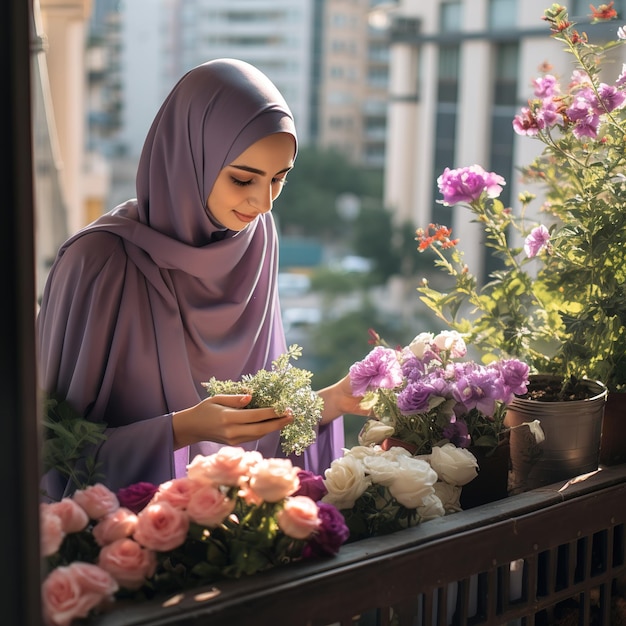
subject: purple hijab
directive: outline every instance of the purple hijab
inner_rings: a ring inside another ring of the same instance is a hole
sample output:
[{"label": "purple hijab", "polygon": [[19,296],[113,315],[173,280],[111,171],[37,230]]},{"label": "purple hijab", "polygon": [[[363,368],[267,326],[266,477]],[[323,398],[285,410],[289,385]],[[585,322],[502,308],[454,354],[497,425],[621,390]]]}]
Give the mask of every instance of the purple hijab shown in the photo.
[{"label": "purple hijab", "polygon": [[[107,440],[94,451],[106,484],[114,490],[143,480],[157,484],[184,474],[186,463],[198,453],[209,454],[219,449],[220,443],[205,442],[174,452],[171,413],[194,405],[208,396],[200,383],[211,378],[238,380],[241,376],[265,368],[286,349],[277,290],[278,240],[271,212],[260,216],[241,232],[228,231],[212,221],[206,213],[206,200],[221,169],[255,142],[271,133],[285,132],[297,137],[291,112],[280,93],[264,74],[249,64],[231,58],[206,62],[187,73],[175,86],[157,113],[146,139],[137,170],[137,199],[127,201],[71,237],[61,248],[48,277],[38,318],[39,374],[43,390],[58,394],[91,420],[107,424]],[[343,446],[343,427],[341,418],[319,429],[318,439],[301,457],[292,457],[295,464],[321,474]],[[242,447],[259,450],[266,457],[283,456],[277,432]],[[52,473],[44,479],[49,496],[58,498],[72,490],[61,476]]]}]

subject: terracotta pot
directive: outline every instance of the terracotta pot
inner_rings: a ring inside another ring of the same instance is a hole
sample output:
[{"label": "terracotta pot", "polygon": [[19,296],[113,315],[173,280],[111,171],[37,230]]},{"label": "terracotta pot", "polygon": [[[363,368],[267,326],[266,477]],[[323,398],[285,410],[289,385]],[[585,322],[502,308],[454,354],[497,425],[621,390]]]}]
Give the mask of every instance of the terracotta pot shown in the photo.
[{"label": "terracotta pot", "polygon": [[[607,389],[601,382],[589,380],[585,382],[590,392],[588,399],[557,402],[548,402],[516,398],[508,406],[504,422],[506,426],[512,427],[538,419],[545,434],[545,441],[538,445],[527,427],[512,429],[510,436],[512,468],[510,473],[509,490],[510,495],[562,481],[596,470],[599,464],[600,444],[603,418],[607,396]],[[558,377],[543,375],[533,375],[531,379],[553,381]]]},{"label": "terracotta pot", "polygon": [[393,447],[400,447],[408,450],[411,454],[415,454],[417,450],[417,445],[409,443],[397,438],[390,437],[383,440],[380,445],[382,449],[386,451]]},{"label": "terracotta pot", "polygon": [[461,488],[460,503],[463,509],[468,509],[508,497],[508,477],[510,466],[510,445],[507,437],[495,449],[470,446],[469,450],[477,458],[479,469],[478,476]]}]

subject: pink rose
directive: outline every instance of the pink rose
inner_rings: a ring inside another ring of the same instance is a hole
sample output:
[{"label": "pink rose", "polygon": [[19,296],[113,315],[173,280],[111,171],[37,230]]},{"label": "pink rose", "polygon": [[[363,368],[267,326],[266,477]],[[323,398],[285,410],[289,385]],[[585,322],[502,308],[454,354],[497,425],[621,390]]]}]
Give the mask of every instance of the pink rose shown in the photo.
[{"label": "pink rose", "polygon": [[203,485],[203,484],[185,477],[181,477],[166,482],[160,485],[158,490],[154,495],[150,503],[156,503],[166,501],[176,508],[182,509],[186,509],[192,494]]},{"label": "pink rose", "polygon": [[283,509],[277,513],[277,521],[280,528],[287,536],[297,539],[305,539],[311,536],[314,531],[320,526],[320,520],[318,516],[318,506],[314,501],[305,496],[294,496],[286,499]]},{"label": "pink rose", "polygon": [[146,549],[131,539],[123,538],[106,545],[100,552],[97,564],[114,578],[121,587],[132,590],[138,589],[145,583],[147,579],[153,576],[156,569],[157,561],[155,553],[151,550]]},{"label": "pink rose", "polygon": [[197,455],[187,467],[189,478],[204,483],[229,486],[238,486],[241,478],[247,476],[250,468],[262,460],[262,456],[259,452],[253,451],[248,452],[239,447],[224,446],[214,454],[207,456]]},{"label": "pink rose", "polygon": [[148,482],[139,482],[124,488],[119,489],[116,494],[121,506],[130,510],[134,513],[137,513],[147,505],[157,490],[158,486]]},{"label": "pink rose", "polygon": [[137,525],[137,515],[128,509],[121,506],[120,508],[102,518],[94,527],[92,533],[94,538],[99,546],[105,546],[117,540],[129,537],[133,534]]},{"label": "pink rose", "polygon": [[189,517],[184,511],[177,509],[167,502],[161,502],[154,504],[150,504],[138,514],[137,526],[133,536],[135,540],[145,547],[157,551],[166,551],[171,550],[183,544],[186,538],[189,527]]},{"label": "pink rose", "polygon": [[209,528],[213,528],[221,524],[227,516],[233,512],[235,505],[235,501],[228,498],[217,488],[210,485],[206,485],[194,492],[192,495],[187,508],[187,513],[192,521]]},{"label": "pink rose", "polygon": [[91,520],[97,520],[114,511],[119,507],[119,502],[116,495],[103,484],[98,484],[87,487],[82,490],[77,490],[74,494],[73,498],[86,512]]},{"label": "pink rose", "polygon": [[293,466],[292,462],[288,459],[271,458],[262,460],[251,469],[250,485],[250,489],[266,502],[277,502],[296,491],[300,485],[298,474],[300,469]]},{"label": "pink rose", "polygon": [[63,531],[67,534],[79,532],[87,527],[89,521],[89,517],[83,508],[71,498],[64,498],[60,501],[49,504],[49,509],[57,515],[61,519]]},{"label": "pink rose", "polygon": [[65,537],[62,520],[51,508],[51,504],[42,503],[40,506],[40,545],[41,555],[45,557],[50,556],[58,551]]},{"label": "pink rose", "polygon": [[87,617],[90,611],[99,605],[105,600],[109,600],[118,589],[118,585],[109,573],[92,564],[80,562],[75,562],[70,565],[56,568],[47,576],[42,585],[42,604],[44,619],[47,626],[69,626],[75,618]]}]

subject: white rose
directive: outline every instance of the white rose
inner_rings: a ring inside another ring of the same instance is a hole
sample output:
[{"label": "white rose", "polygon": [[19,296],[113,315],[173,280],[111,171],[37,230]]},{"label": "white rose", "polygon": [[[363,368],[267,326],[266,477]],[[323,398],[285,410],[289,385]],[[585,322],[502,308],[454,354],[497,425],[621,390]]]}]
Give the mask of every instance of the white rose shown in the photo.
[{"label": "white rose", "polygon": [[417,511],[422,521],[426,521],[444,516],[446,512],[441,500],[435,492],[423,498],[422,505],[417,508]]},{"label": "white rose", "polygon": [[425,497],[434,493],[434,485],[437,480],[437,474],[427,462],[411,457],[399,455],[397,459],[398,467],[394,479],[388,488],[390,492],[399,503],[408,508],[416,508],[422,505]]},{"label": "white rose", "polygon": [[443,481],[438,481],[434,486],[435,493],[439,498],[443,506],[446,513],[452,513],[459,512],[463,509],[460,505],[460,497],[462,488],[456,485],[452,485]]},{"label": "white rose", "polygon": [[414,355],[419,359],[423,358],[426,349],[430,348],[434,338],[434,336],[432,333],[424,332],[419,334],[413,339],[409,345],[409,348]]},{"label": "white rose", "polygon": [[467,350],[465,342],[462,336],[456,331],[442,331],[434,338],[433,342],[439,351],[444,351],[449,352],[452,358],[459,358],[465,356]]},{"label": "white rose", "polygon": [[383,452],[383,456],[393,461],[396,461],[398,457],[402,456],[405,457],[409,457],[414,458],[412,454],[405,448],[401,446],[394,446]]},{"label": "white rose", "polygon": [[462,486],[468,483],[478,475],[478,463],[476,458],[469,450],[462,448],[458,448],[453,444],[449,443],[439,447],[435,447],[432,449],[430,461],[432,467],[438,475],[441,480],[453,485]]},{"label": "white rose", "polygon": [[358,435],[358,441],[361,446],[367,446],[373,444],[378,444],[388,437],[394,434],[395,430],[392,426],[387,425],[377,420],[370,419],[366,421]]},{"label": "white rose", "polygon": [[385,455],[378,455],[365,457],[362,461],[366,472],[370,475],[373,482],[379,484],[386,486],[389,486],[393,480],[398,470],[399,466],[397,462]]},{"label": "white rose", "polygon": [[344,456],[351,456],[357,459],[361,460],[369,456],[374,456],[379,454],[382,452],[382,448],[377,445],[372,446],[355,446],[349,449],[344,449]]},{"label": "white rose", "polygon": [[330,468],[325,471],[324,483],[328,492],[324,497],[323,501],[331,504],[340,509],[352,508],[355,502],[371,484],[371,477],[366,475],[362,460],[350,455],[332,461]]}]

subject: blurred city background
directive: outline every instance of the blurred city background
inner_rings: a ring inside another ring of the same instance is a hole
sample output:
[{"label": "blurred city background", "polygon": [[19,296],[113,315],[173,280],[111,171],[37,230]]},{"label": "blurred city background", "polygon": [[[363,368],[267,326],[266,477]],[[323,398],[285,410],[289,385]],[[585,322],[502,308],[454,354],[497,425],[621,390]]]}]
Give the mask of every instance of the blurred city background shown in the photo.
[{"label": "blurred city background", "polygon": [[[316,389],[333,382],[368,351],[368,328],[373,328],[392,345],[406,343],[419,332],[443,328],[420,301],[415,288],[424,277],[440,284],[444,279],[429,255],[418,253],[414,229],[436,223],[451,226],[469,263],[486,277],[494,265],[476,227],[463,211],[438,204],[437,178],[444,169],[479,164],[508,181],[501,199],[514,208],[519,191],[516,167],[528,163],[540,148],[531,139],[515,136],[510,122],[532,93],[531,84],[541,64],[549,60],[558,76],[569,77],[568,61],[540,18],[550,2],[539,0],[34,0],[33,46],[37,280],[39,294],[58,246],[68,235],[135,194],[135,168],[149,124],[168,91],[187,69],[213,58],[236,57],[256,65],[276,83],[294,112],[301,146],[295,169],[274,208],[280,232],[280,296],[288,342],[303,346],[304,356],[296,365],[313,370]],[[589,30],[589,0],[570,0],[570,17]],[[347,416],[347,439],[352,442],[363,420]],[[614,6],[622,16],[626,0],[618,0]],[[615,59],[616,76],[623,60]]]}]

